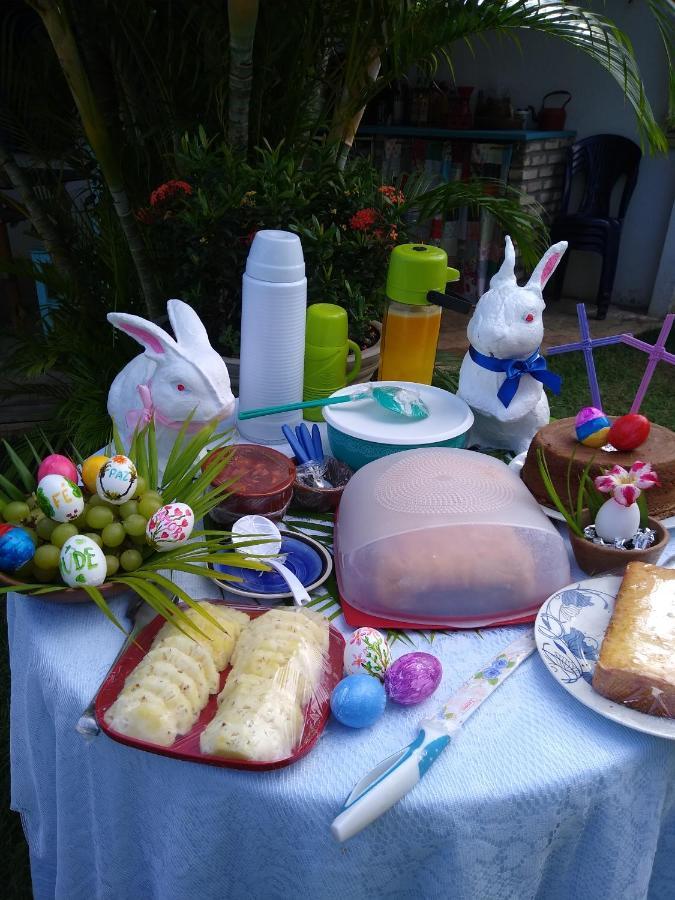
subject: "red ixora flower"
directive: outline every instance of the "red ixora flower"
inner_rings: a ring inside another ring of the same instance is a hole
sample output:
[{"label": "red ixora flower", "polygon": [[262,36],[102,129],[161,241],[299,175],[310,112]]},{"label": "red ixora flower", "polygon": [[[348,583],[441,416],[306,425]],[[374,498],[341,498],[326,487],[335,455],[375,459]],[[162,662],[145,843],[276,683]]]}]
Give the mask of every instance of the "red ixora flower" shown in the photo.
[{"label": "red ixora flower", "polygon": [[189,197],[192,193],[192,188],[190,184],[184,181],[178,180],[170,180],[155,189],[150,196],[150,206],[155,207],[168,201],[182,194]]},{"label": "red ixora flower", "polygon": [[392,185],[382,185],[377,190],[388,200],[393,204],[400,204],[404,202],[404,196],[402,192]]},{"label": "red ixora flower", "polygon": [[378,212],[373,208],[365,208],[358,211],[350,218],[349,223],[352,230],[364,231],[370,228],[378,220]]}]

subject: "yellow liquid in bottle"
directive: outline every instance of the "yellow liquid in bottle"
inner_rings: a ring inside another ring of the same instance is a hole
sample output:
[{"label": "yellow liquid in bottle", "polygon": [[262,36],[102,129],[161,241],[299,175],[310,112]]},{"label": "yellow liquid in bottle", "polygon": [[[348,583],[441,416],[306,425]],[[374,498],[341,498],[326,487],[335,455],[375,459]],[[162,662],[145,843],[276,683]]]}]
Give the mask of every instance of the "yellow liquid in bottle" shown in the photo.
[{"label": "yellow liquid in bottle", "polygon": [[440,328],[442,311],[440,307],[430,304],[425,306],[401,304],[391,301],[386,312],[383,332],[381,357],[379,375],[379,380],[408,381],[424,384],[431,384]]}]

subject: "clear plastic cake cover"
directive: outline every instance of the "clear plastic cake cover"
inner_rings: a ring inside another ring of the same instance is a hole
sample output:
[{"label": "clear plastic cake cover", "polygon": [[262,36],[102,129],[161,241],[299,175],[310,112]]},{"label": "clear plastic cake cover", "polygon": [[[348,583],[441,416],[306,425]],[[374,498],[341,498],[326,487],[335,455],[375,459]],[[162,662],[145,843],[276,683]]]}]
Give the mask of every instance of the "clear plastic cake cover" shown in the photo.
[{"label": "clear plastic cake cover", "polygon": [[569,563],[564,541],[520,480],[502,461],[476,452],[449,448],[430,448],[400,452],[368,464],[354,475],[345,489],[339,509],[335,539],[336,574],[342,599],[357,613],[347,619],[356,623],[360,613],[383,624],[396,623],[422,627],[473,627],[532,619],[544,599],[571,580]]}]

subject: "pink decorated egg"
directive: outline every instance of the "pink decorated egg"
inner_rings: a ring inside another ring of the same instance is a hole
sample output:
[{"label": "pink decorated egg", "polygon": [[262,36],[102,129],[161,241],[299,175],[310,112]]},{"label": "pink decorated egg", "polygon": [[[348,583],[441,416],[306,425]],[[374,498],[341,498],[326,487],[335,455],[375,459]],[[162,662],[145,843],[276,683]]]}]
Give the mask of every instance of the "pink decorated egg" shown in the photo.
[{"label": "pink decorated egg", "polygon": [[575,432],[578,441],[585,446],[598,449],[607,443],[611,422],[600,409],[593,407],[585,407],[580,410],[575,419]]},{"label": "pink decorated egg", "polygon": [[44,458],[40,464],[37,475],[37,481],[39,482],[47,475],[60,475],[77,484],[78,480],[78,472],[76,467],[71,460],[62,455],[57,454],[53,454]]},{"label": "pink decorated egg", "polygon": [[163,552],[171,550],[188,540],[194,527],[194,514],[192,510],[186,503],[175,502],[166,505],[157,510],[149,520],[146,527],[146,536],[148,541],[156,550]]},{"label": "pink decorated egg", "polygon": [[391,662],[391,651],[385,637],[376,629],[369,627],[362,627],[355,630],[351,637],[347,638],[344,654],[344,670],[346,675],[359,674],[368,674],[383,680],[385,673]]},{"label": "pink decorated egg", "polygon": [[385,674],[384,682],[387,695],[392,701],[402,705],[414,705],[426,699],[437,689],[442,677],[442,667],[440,661],[434,656],[428,653],[420,652],[413,652],[404,655],[394,661]]}]

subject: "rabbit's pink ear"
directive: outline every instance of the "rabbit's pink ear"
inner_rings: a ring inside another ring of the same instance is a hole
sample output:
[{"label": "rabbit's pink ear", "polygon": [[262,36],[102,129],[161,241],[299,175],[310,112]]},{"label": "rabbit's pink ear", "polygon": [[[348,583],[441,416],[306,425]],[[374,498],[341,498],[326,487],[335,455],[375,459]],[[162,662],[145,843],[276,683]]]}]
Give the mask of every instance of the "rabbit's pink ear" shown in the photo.
[{"label": "rabbit's pink ear", "polygon": [[121,313],[108,313],[107,318],[112,325],[137,340],[145,349],[148,356],[158,359],[164,356],[168,351],[177,349],[176,343],[165,331],[155,324],[137,316]]},{"label": "rabbit's pink ear", "polygon": [[566,241],[561,241],[550,247],[538,263],[529,280],[526,287],[533,288],[543,291],[543,289],[557,267],[568,245]]}]

